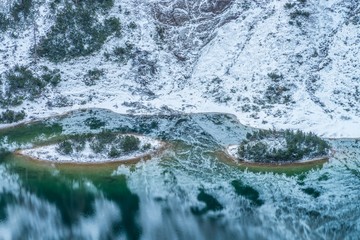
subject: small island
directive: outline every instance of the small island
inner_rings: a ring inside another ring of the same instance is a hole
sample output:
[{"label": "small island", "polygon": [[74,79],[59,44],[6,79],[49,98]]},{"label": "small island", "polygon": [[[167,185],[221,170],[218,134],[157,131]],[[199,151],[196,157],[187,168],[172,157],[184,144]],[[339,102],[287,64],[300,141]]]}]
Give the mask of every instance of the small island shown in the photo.
[{"label": "small island", "polygon": [[29,149],[19,150],[17,153],[21,155],[29,157],[33,159],[61,163],[101,163],[121,161],[137,160],[150,155],[162,149],[165,144],[158,140],[145,136],[126,134],[113,133],[109,131],[103,131],[97,134],[80,134],[68,136],[65,140],[63,140],[58,143]]},{"label": "small island", "polygon": [[286,163],[303,162],[327,158],[330,152],[330,145],[324,140],[312,133],[305,133],[299,130],[298,131],[286,130],[259,130],[247,134],[245,139],[237,145],[232,145],[228,147],[227,151],[230,156],[239,162],[260,163]]}]

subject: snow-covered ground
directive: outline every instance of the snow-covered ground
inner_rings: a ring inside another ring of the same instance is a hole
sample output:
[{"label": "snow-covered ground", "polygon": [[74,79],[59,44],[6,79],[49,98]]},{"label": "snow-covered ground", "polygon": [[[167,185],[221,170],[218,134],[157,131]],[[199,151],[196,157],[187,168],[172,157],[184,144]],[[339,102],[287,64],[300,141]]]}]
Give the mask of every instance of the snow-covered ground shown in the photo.
[{"label": "snow-covered ground", "polygon": [[238,154],[238,149],[239,145],[229,145],[226,149],[226,153],[230,156],[235,159],[239,159]]},{"label": "snow-covered ground", "polygon": [[[45,59],[37,59],[37,66],[45,65],[51,69],[60,68],[62,81],[55,89],[50,89],[34,101],[27,101],[12,110],[26,110],[27,120],[45,117],[81,108],[105,108],[120,113],[145,114],[169,113],[179,111],[187,113],[202,112],[223,112],[235,114],[242,124],[260,128],[288,128],[314,132],[324,137],[342,138],[347,137],[360,137],[360,94],[359,90],[360,62],[360,22],[359,18],[360,2],[341,0],[308,0],[303,3],[299,1],[241,1],[190,1],[185,4],[181,1],[139,0],[117,0],[109,15],[119,17],[123,27],[121,38],[110,37],[100,51],[86,57],[75,58],[61,63],[52,63]],[[0,74],[17,64],[33,66],[34,58],[30,51],[33,45],[33,27],[24,27],[15,39],[9,31],[0,35],[0,58]],[[125,42],[133,43],[137,50],[129,61],[125,63],[106,61],[103,54],[117,46],[124,46]],[[48,2],[37,0],[41,6],[37,14],[38,38],[44,35],[53,22]],[[106,74],[93,86],[87,86],[82,82],[86,72],[95,68],[103,69]],[[65,98],[68,106],[51,106],[50,102],[60,101]],[[294,16],[290,14],[306,12],[310,16]],[[296,4],[290,9],[284,7],[287,2]],[[132,22],[136,23],[136,29],[126,27]],[[159,39],[159,28],[163,29],[163,39]],[[275,94],[273,99],[269,100],[269,93]],[[155,71],[142,71],[151,68]],[[274,74],[280,78],[271,78]]]},{"label": "snow-covered ground", "polygon": [[[70,154],[62,154],[57,151],[58,145],[56,144],[48,145],[35,148],[25,149],[17,151],[17,154],[23,155],[38,160],[53,162],[64,163],[100,163],[113,162],[135,160],[154,154],[163,148],[165,144],[161,141],[144,136],[136,136],[140,141],[140,150],[134,151],[127,153],[115,158],[110,158],[108,155],[100,153],[95,153],[90,147],[88,141],[86,144],[84,150]],[[145,150],[141,149],[147,144],[151,144],[150,148]]]}]

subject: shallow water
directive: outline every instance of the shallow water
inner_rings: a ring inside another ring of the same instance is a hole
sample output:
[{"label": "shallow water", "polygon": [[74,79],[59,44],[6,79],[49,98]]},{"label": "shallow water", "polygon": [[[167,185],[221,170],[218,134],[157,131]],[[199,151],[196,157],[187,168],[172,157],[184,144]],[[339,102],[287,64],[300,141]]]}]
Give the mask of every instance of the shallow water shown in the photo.
[{"label": "shallow water", "polygon": [[[218,153],[225,146],[240,141],[250,129],[239,124],[233,116],[221,114],[205,114],[166,116],[125,116],[102,110],[77,111],[69,115],[15,128],[11,130],[2,130],[0,137],[4,149],[13,150],[19,147],[39,145],[60,139],[65,134],[98,131],[103,128],[124,132],[135,132],[158,138],[170,143],[169,149],[150,160],[131,164],[114,164],[91,166],[62,165],[30,161],[10,153],[0,156],[0,239],[22,239],[25,235],[30,239],[253,239],[356,239],[360,233],[360,151],[356,140],[332,140],[331,144],[336,151],[335,155],[321,167],[296,171],[283,169],[281,173],[268,173],[245,170],[221,158]],[[95,117],[106,124],[98,128],[84,124],[84,120]]]}]

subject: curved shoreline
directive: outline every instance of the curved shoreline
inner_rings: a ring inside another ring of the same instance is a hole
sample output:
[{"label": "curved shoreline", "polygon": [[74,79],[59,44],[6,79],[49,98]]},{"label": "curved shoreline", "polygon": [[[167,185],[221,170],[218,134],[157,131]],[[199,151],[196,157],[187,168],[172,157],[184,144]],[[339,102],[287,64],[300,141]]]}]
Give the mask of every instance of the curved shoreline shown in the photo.
[{"label": "curved shoreline", "polygon": [[292,175],[297,175],[309,171],[313,169],[321,168],[324,164],[328,162],[328,158],[321,159],[309,162],[297,163],[293,163],[278,165],[280,164],[258,163],[254,163],[236,162],[234,158],[231,157],[223,151],[219,151],[215,153],[217,157],[227,164],[237,168],[241,171],[248,171],[256,173],[270,173]]},{"label": "curved shoreline", "polygon": [[[159,155],[166,150],[169,144],[164,142],[161,142],[161,146],[158,148],[152,151],[124,159],[115,159],[117,158],[101,161],[76,161],[68,160],[64,161],[58,160],[51,160],[40,158],[23,153],[21,149],[17,150],[13,153],[15,156],[19,156],[25,159],[32,161],[43,163],[52,164],[79,166],[88,166],[99,165],[120,164],[118,163],[125,164],[132,164],[137,163],[143,160],[148,161],[146,160],[150,160],[153,156]],[[40,147],[33,148],[31,149],[35,149],[43,147],[44,146],[40,146]]]},{"label": "curved shoreline", "polygon": [[[122,115],[147,116],[167,116],[172,114],[146,114],[148,113],[143,114],[131,113],[132,114],[115,111],[110,108],[92,107],[94,108],[81,108],[73,109],[60,113],[52,113],[47,116],[39,117],[35,117],[32,119],[25,120],[13,123],[5,124],[0,124],[0,131],[18,127],[20,126],[34,123],[39,122],[53,118],[59,117],[63,117],[73,113],[77,111],[98,110],[105,110],[114,113]],[[266,129],[252,126],[251,125],[243,124],[235,113],[227,112],[206,111],[204,112],[184,112],[173,114],[174,115],[185,115],[202,114],[207,113],[222,114],[226,114],[231,115],[236,118],[239,124],[243,125],[243,126],[255,129]],[[358,137],[324,137],[324,139],[333,140],[360,140],[360,136]]]},{"label": "curved shoreline", "polygon": [[333,149],[330,155],[313,158],[305,160],[300,160],[292,162],[255,162],[247,160],[240,160],[233,156],[229,150],[230,147],[236,146],[238,145],[231,145],[227,146],[224,152],[227,158],[232,160],[235,164],[244,166],[255,167],[287,167],[306,166],[313,165],[319,163],[326,163],[335,152]]}]

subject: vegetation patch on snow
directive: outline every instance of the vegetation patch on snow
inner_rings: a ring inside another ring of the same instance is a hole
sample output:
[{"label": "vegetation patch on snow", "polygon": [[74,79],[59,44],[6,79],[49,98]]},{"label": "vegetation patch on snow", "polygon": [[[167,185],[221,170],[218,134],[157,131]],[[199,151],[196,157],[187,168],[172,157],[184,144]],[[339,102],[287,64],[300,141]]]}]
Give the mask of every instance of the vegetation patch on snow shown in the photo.
[{"label": "vegetation patch on snow", "polygon": [[91,70],[88,70],[84,77],[83,82],[84,82],[86,86],[91,86],[96,85],[96,81],[97,83],[103,76],[104,78],[104,70],[102,69],[95,68]]},{"label": "vegetation patch on snow", "polygon": [[[143,1],[115,0],[9,0],[0,2],[0,56],[3,60],[0,64],[0,75],[17,65],[29,66],[35,75],[41,74],[41,65],[60,69],[62,82],[44,97],[31,101],[16,102],[17,108],[7,105],[2,109],[25,110],[28,119],[45,117],[73,109],[90,108],[106,108],[121,113],[149,114],[166,113],[169,109],[186,113],[215,111],[235,114],[242,123],[253,127],[285,129],[306,129],[328,137],[359,137],[360,131],[357,127],[360,117],[360,89],[359,30],[358,1],[320,1],[310,0],[266,1],[234,0],[214,1],[153,0]],[[17,93],[12,96],[23,96]]]},{"label": "vegetation patch on snow", "polygon": [[31,149],[27,149],[19,151],[20,154],[26,155],[36,159],[59,162],[84,163],[95,163],[122,160],[128,160],[140,158],[150,154],[160,149],[163,145],[163,143],[157,140],[148,137],[128,134],[121,134],[108,131],[103,131],[97,134],[81,134],[73,135],[64,140],[59,143]]},{"label": "vegetation patch on snow", "polygon": [[[28,20],[29,17],[33,18],[34,17],[32,13],[33,5],[33,0],[16,0],[12,1],[7,1],[6,6],[8,8],[8,12],[2,11],[0,11],[0,32],[5,31],[12,27],[15,28],[19,25],[19,26],[23,24],[24,21]],[[3,10],[5,9],[0,9]]]},{"label": "vegetation patch on snow", "polygon": [[20,121],[24,119],[26,115],[24,111],[23,110],[18,112],[7,109],[7,110],[1,113],[0,116],[0,123],[11,123]]},{"label": "vegetation patch on snow", "polygon": [[266,163],[273,162],[292,162],[313,159],[328,156],[330,149],[330,147],[328,143],[319,137],[312,133],[305,133],[301,131],[281,130],[282,131],[272,130],[260,130],[252,133],[248,133],[245,140],[244,140],[238,145],[229,148],[229,153],[237,158],[240,161],[262,162]]},{"label": "vegetation patch on snow", "polygon": [[33,69],[27,66],[20,65],[17,65],[0,75],[0,85],[2,89],[0,96],[0,106],[4,107],[11,106],[16,106],[22,104],[24,100],[33,100],[41,95],[47,86],[55,87],[61,80],[61,76],[59,70],[55,69],[52,70],[45,66],[34,67],[37,69]]},{"label": "vegetation patch on snow", "polygon": [[[44,57],[54,62],[58,62],[71,59],[75,57],[86,56],[100,49],[103,45],[109,36],[113,35],[120,36],[121,25],[119,19],[115,17],[106,18],[102,21],[99,21],[98,15],[106,16],[107,11],[114,5],[112,0],[107,1],[76,1],[75,4],[71,1],[65,1],[65,5],[57,13],[55,23],[45,37],[41,38],[38,46],[34,49],[35,53],[41,57]],[[54,5],[54,12],[58,9]]]}]

